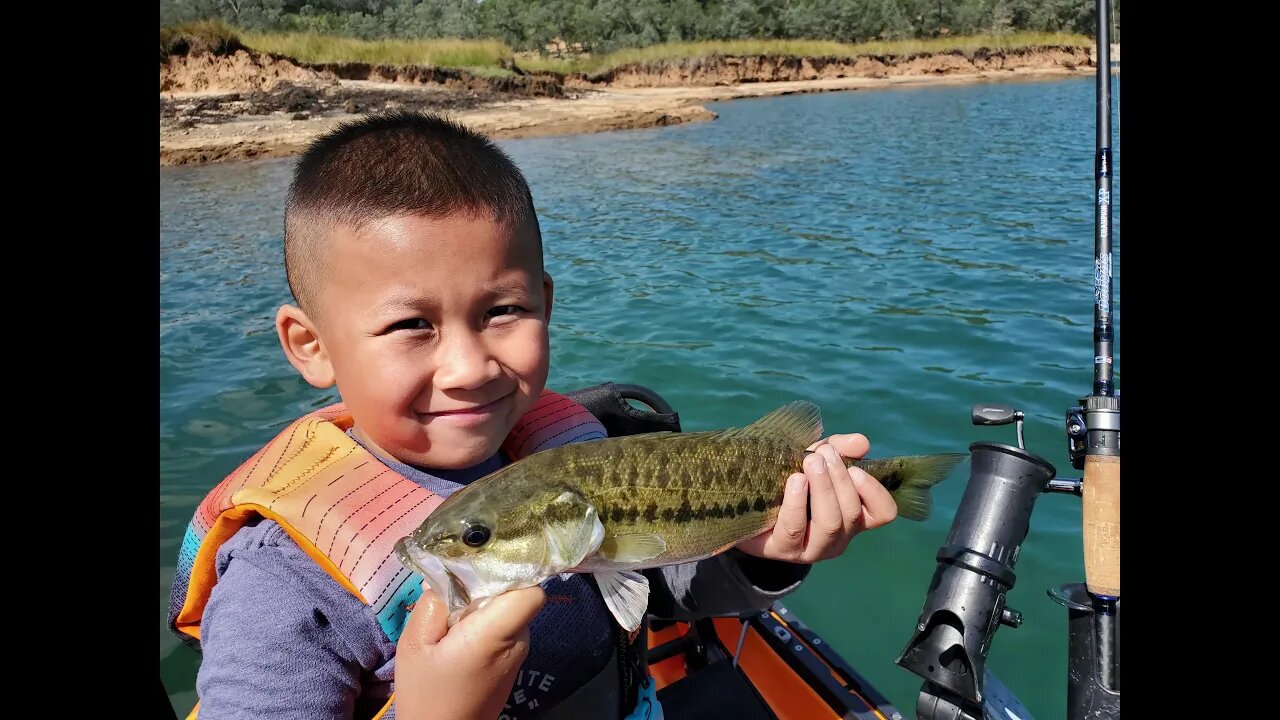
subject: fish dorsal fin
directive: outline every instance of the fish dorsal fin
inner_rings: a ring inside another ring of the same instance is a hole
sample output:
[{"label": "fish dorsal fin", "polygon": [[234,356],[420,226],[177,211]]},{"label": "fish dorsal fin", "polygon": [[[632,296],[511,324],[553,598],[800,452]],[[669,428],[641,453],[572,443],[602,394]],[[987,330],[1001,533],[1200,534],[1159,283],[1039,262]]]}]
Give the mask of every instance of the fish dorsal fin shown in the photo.
[{"label": "fish dorsal fin", "polygon": [[821,438],[823,430],[821,412],[818,406],[808,401],[794,401],[785,405],[743,428],[725,431],[721,436],[725,438],[748,438],[765,437],[781,439],[800,448],[807,448]]}]

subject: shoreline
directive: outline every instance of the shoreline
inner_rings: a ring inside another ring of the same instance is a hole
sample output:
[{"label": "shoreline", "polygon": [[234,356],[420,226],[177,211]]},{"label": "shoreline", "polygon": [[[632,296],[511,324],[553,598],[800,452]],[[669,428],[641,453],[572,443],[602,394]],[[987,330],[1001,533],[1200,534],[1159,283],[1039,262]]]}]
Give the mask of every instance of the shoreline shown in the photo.
[{"label": "shoreline", "polygon": [[[401,106],[407,95],[432,104],[441,99],[446,107],[432,109],[498,139],[508,139],[640,129],[715,120],[717,116],[703,103],[804,93],[867,90],[907,86],[940,86],[986,82],[1020,81],[1096,74],[1092,61],[1087,65],[1050,63],[970,72],[914,72],[875,77],[855,77],[683,86],[574,88],[564,97],[474,97],[472,102],[451,103],[459,94],[439,87],[361,80],[333,80],[341,91],[361,94],[361,98],[394,98],[381,103],[386,108]],[[307,112],[291,114],[286,110],[264,115],[243,115],[221,122],[180,124],[160,122],[160,163],[162,167],[284,157],[300,153],[314,137],[360,115],[338,109],[313,117]],[[197,102],[217,95],[209,92],[169,93],[162,93],[162,102]]]}]

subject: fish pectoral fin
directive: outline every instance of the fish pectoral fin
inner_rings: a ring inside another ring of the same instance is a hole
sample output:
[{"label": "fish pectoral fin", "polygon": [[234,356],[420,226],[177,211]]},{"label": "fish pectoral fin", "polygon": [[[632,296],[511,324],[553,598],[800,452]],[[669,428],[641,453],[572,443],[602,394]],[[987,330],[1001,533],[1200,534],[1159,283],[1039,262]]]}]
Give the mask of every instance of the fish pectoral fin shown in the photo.
[{"label": "fish pectoral fin", "polygon": [[594,574],[606,605],[620,625],[631,633],[638,629],[647,610],[649,593],[649,585],[646,576],[634,571],[622,571],[620,572],[598,572]]},{"label": "fish pectoral fin", "polygon": [[564,492],[553,503],[568,505],[577,515],[575,519],[544,525],[543,529],[546,542],[545,547],[544,568],[556,573],[576,566],[598,549],[606,533],[595,507],[574,493]]},{"label": "fish pectoral fin", "polygon": [[599,548],[598,553],[609,561],[621,564],[646,561],[655,558],[667,550],[666,541],[659,535],[648,533],[627,533],[613,536],[606,536]]}]

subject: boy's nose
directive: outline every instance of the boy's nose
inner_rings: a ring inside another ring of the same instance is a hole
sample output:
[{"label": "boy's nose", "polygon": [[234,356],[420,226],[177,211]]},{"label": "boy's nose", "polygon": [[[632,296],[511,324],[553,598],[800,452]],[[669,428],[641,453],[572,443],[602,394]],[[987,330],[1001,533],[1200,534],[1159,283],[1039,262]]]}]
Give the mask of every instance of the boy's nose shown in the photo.
[{"label": "boy's nose", "polygon": [[468,334],[461,334],[445,341],[440,364],[435,373],[435,385],[442,388],[467,389],[476,389],[497,378],[501,373],[500,366],[493,354],[478,337]]}]

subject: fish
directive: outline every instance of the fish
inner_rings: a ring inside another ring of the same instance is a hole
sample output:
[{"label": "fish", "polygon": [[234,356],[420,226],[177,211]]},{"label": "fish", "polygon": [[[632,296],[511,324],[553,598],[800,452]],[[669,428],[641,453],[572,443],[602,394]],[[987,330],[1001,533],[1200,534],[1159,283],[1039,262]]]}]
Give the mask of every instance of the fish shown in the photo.
[{"label": "fish", "polygon": [[[659,432],[573,443],[540,451],[502,468],[455,492],[395,546],[399,561],[419,574],[448,606],[450,627],[501,593],[580,573],[593,574],[606,604],[618,623],[634,633],[648,607],[649,586],[641,570],[702,560],[718,554],[773,527],[781,508],[787,478],[801,468],[809,447],[822,437],[821,409],[809,401],[793,401],[742,428],[695,432]],[[877,479],[895,497],[899,517],[919,521],[929,517],[932,489],[969,453],[944,453],[847,461]]]}]

